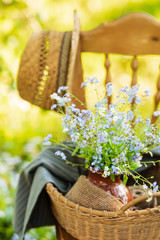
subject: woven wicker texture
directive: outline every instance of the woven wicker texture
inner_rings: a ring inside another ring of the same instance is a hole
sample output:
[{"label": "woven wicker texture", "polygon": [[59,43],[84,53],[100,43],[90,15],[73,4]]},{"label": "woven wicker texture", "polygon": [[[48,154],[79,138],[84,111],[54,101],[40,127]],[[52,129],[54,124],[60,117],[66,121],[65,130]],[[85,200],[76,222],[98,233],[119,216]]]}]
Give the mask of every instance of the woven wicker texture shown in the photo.
[{"label": "woven wicker texture", "polygon": [[75,240],[78,239],[73,237],[63,229],[60,225],[60,224],[57,223],[56,226],[56,232],[57,240]]},{"label": "woven wicker texture", "polygon": [[70,200],[85,207],[91,208],[99,210],[116,211],[120,209],[123,205],[120,201],[111,195],[107,193],[103,190],[99,188],[88,180],[85,176],[80,176],[77,181],[71,189],[66,195],[65,197]]},{"label": "woven wicker texture", "polygon": [[19,69],[18,76],[18,89],[21,97],[30,102],[40,107],[49,110],[54,101],[49,98],[52,93],[57,91],[57,87],[65,85],[67,76],[67,68],[69,59],[71,43],[71,32],[59,32],[51,31],[47,32],[43,31],[32,35],[27,45],[22,57]]},{"label": "woven wicker texture", "polygon": [[69,58],[71,46],[71,40],[72,32],[65,32],[64,34],[63,41],[61,47],[61,51],[59,63],[58,75],[57,88],[57,89],[61,86],[66,86],[67,75],[69,62]]},{"label": "woven wicker texture", "polygon": [[[46,189],[50,197],[52,210],[57,220],[66,231],[74,237],[81,240],[145,240],[158,240],[160,237],[160,206],[153,208],[149,208],[144,210],[128,211],[124,211],[127,209],[133,204],[134,205],[141,200],[144,200],[145,195],[132,201],[132,203],[128,204],[118,212],[114,212],[100,211],[89,208],[86,208],[70,201],[66,198],[54,188],[52,184],[48,183],[46,186]],[[160,193],[155,193],[154,196],[160,196]]]}]

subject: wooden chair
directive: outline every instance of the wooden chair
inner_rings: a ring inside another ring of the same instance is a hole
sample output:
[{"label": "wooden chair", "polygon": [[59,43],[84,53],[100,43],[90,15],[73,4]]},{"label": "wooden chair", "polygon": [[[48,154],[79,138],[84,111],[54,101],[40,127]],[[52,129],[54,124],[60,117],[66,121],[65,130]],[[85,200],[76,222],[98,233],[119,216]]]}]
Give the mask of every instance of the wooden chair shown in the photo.
[{"label": "wooden chair", "polygon": [[[77,12],[75,12],[74,15],[75,26],[73,32],[72,49],[71,56],[71,62],[69,66],[68,78],[73,80],[75,78],[79,82],[83,81],[83,75],[81,59],[81,52],[105,53],[106,59],[105,63],[106,73],[106,83],[111,82],[110,71],[110,62],[108,56],[109,54],[113,54],[132,55],[133,57],[131,66],[132,72],[131,86],[137,84],[137,73],[138,65],[137,55],[155,54],[160,55],[160,23],[156,21],[153,17],[147,14],[143,13],[131,13],[124,16],[115,21],[109,23],[105,22],[95,29],[86,32],[80,31],[80,23]],[[70,235],[57,223],[57,238],[61,240],[72,240],[76,239]],[[157,110],[158,105],[160,101],[160,75],[157,82],[157,92],[155,96],[154,110]],[[152,122],[156,121],[156,117],[152,116]],[[78,47],[77,56],[75,53],[74,49],[77,49]]]}]

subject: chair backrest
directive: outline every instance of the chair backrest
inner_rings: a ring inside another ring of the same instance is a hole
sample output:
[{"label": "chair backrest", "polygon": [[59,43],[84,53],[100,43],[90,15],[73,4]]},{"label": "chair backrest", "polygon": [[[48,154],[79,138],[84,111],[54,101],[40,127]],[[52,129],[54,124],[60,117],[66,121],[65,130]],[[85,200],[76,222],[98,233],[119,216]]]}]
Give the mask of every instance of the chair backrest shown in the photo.
[{"label": "chair backrest", "polygon": [[[82,81],[82,67],[81,63],[80,52],[104,53],[106,56],[105,66],[106,70],[106,83],[111,82],[110,71],[110,62],[108,56],[109,54],[113,54],[132,55],[133,59],[131,65],[132,71],[132,75],[131,86],[137,84],[137,71],[139,64],[138,65],[137,55],[155,54],[158,55],[160,54],[160,23],[151,16],[147,14],[143,13],[131,13],[124,16],[115,21],[109,23],[105,22],[95,29],[86,32],[80,31],[80,22],[77,14],[75,11],[74,21],[75,19],[75,28],[73,33],[79,31],[79,39],[75,39],[71,44],[77,44],[79,49],[75,66],[70,66],[68,77],[71,78],[75,78],[78,82]],[[157,110],[158,105],[160,101],[160,76],[158,76],[157,87],[157,91],[155,96],[154,105],[154,110]],[[152,115],[152,122],[156,122],[156,117]],[[111,99],[108,100],[111,101]]]}]

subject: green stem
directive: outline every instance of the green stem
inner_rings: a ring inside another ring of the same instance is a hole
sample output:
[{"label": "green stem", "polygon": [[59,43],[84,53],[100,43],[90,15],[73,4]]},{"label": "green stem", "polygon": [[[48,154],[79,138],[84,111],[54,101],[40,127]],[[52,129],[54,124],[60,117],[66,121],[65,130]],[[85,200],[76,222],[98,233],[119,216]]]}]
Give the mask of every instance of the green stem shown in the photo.
[{"label": "green stem", "polygon": [[85,164],[80,164],[71,162],[67,160],[65,160],[67,163],[75,166],[85,166]]},{"label": "green stem", "polygon": [[149,163],[153,163],[154,166],[154,163],[160,162],[160,160],[156,160],[158,161],[149,161],[145,162],[141,161],[140,162],[145,164]]},{"label": "green stem", "polygon": [[86,108],[88,107],[80,100],[75,96],[73,94],[69,93],[74,99],[75,99],[82,105]]},{"label": "green stem", "polygon": [[[151,187],[152,183],[149,181],[148,180],[148,179],[144,177],[140,174],[137,172],[133,170],[133,172],[137,174],[138,175],[140,180],[144,181],[150,185]],[[134,177],[134,179],[135,179],[135,178]]]},{"label": "green stem", "polygon": [[131,177],[133,177],[135,182],[142,188],[143,188],[144,191],[148,194],[149,193],[145,190],[147,189],[145,189],[143,187],[134,176],[129,170],[129,174],[133,176]]}]

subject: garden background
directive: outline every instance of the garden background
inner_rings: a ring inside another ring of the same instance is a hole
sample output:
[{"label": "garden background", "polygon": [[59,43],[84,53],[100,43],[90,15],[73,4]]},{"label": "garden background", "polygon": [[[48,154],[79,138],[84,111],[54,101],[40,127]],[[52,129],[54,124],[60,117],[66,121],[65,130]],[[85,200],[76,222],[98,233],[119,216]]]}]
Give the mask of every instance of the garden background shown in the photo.
[{"label": "garden background", "polygon": [[[64,134],[62,133],[61,122],[59,114],[50,111],[46,111],[30,104],[19,97],[16,87],[16,80],[20,58],[29,38],[33,32],[44,30],[69,31],[73,29],[73,10],[77,9],[80,19],[82,31],[93,29],[105,21],[112,21],[130,12],[145,12],[150,14],[160,21],[160,5],[159,0],[114,0],[110,1],[102,0],[81,0],[77,1],[73,0],[14,0],[0,0],[0,99],[0,239],[7,240],[18,240],[18,237],[13,233],[12,224],[12,219],[16,188],[20,172],[39,152],[43,148],[42,143],[43,138],[51,132],[57,141],[64,139]],[[156,89],[156,83],[159,72],[160,56],[139,56],[138,61],[140,66],[138,70],[139,82],[143,88],[149,88],[152,92],[150,99],[154,96]],[[113,85],[117,88],[130,84],[131,76],[131,72],[130,65],[132,58],[131,56],[125,56],[111,55],[111,77],[113,80]],[[82,53],[82,62],[84,70],[84,79],[87,77],[96,76],[104,85],[105,75],[104,63],[105,59],[104,54]],[[26,235],[26,239],[31,240],[35,239],[39,240],[56,239],[55,235],[54,228],[42,228],[30,231]],[[88,106],[92,107],[93,103],[93,90],[88,88],[86,93]],[[143,110],[144,115],[148,115],[151,112],[153,107],[149,101]]]}]

